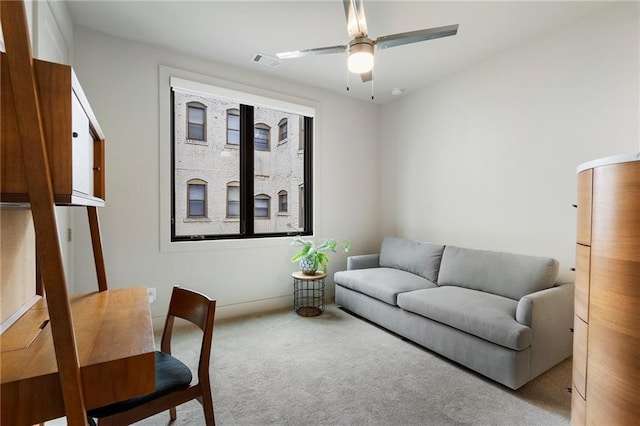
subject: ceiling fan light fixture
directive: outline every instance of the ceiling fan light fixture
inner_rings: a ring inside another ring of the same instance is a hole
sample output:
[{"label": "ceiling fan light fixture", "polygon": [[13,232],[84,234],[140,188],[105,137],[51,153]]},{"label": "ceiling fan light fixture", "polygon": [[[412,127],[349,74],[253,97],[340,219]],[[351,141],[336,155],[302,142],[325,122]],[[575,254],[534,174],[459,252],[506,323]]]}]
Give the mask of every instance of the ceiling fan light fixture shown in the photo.
[{"label": "ceiling fan light fixture", "polygon": [[372,70],[374,65],[374,56],[373,52],[374,48],[373,43],[374,42],[365,37],[362,38],[357,38],[350,43],[348,62],[348,68],[351,73],[360,74],[366,73]]}]

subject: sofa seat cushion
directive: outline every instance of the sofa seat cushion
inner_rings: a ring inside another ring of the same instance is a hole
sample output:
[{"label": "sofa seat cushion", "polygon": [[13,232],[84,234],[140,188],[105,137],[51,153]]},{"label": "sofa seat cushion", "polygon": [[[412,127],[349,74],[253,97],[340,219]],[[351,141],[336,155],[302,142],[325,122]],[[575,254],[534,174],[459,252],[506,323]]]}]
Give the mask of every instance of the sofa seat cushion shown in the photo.
[{"label": "sofa seat cushion", "polygon": [[370,268],[366,269],[351,270],[336,272],[334,276],[335,283],[352,290],[362,293],[391,305],[397,305],[397,295],[403,292],[436,287],[434,283],[420,276],[400,270],[391,268]]},{"label": "sofa seat cushion", "polygon": [[448,286],[414,291],[400,294],[397,298],[397,304],[402,309],[450,326],[488,341],[515,350],[523,350],[531,345],[531,329],[517,322],[515,318],[517,302],[509,298],[459,287]]}]

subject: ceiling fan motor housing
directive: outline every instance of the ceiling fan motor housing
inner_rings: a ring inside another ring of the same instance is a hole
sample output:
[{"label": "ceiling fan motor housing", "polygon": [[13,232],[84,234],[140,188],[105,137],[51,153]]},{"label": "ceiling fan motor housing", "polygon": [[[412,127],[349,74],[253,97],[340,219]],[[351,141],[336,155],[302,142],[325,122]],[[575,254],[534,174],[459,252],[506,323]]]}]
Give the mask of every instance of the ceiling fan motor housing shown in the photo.
[{"label": "ceiling fan motor housing", "polygon": [[361,74],[369,72],[373,68],[374,58],[374,41],[366,37],[358,37],[349,42],[349,53],[348,66],[350,71],[357,74]]}]

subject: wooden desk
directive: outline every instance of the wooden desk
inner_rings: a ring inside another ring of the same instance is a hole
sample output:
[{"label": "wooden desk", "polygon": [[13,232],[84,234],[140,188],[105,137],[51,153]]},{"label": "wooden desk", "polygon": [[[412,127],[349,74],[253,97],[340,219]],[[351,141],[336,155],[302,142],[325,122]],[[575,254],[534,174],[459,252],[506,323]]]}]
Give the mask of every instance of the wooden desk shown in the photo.
[{"label": "wooden desk", "polygon": [[[86,408],[90,409],[154,391],[155,387],[155,356],[154,339],[146,288],[136,287],[73,295],[69,297],[74,325]],[[47,310],[46,302],[43,298],[0,336],[1,404],[1,414],[0,423],[4,425],[30,425],[64,416],[65,410]]]}]

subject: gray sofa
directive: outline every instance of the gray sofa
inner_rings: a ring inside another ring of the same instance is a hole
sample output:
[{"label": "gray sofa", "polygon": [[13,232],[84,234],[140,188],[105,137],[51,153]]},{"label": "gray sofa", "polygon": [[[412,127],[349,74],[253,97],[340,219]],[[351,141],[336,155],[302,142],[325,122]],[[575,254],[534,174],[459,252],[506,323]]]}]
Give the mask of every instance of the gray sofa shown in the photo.
[{"label": "gray sofa", "polygon": [[556,284],[558,264],[556,259],[470,249],[389,237],[384,239],[380,254],[352,256],[347,259],[347,270],[334,273],[335,297],[337,305],[513,389],[518,388],[571,355],[572,351],[573,301],[574,284]]}]

